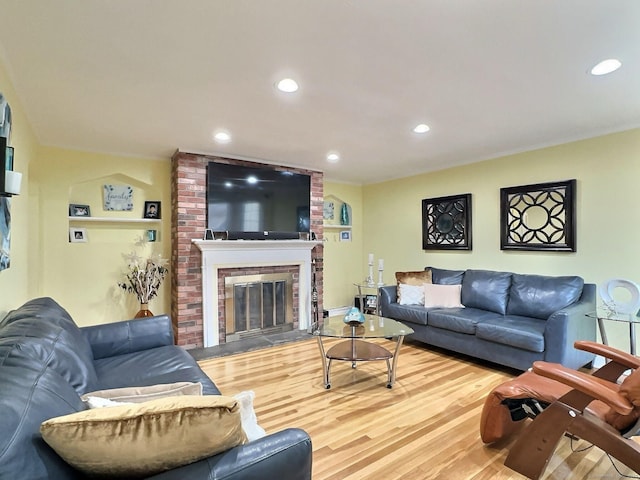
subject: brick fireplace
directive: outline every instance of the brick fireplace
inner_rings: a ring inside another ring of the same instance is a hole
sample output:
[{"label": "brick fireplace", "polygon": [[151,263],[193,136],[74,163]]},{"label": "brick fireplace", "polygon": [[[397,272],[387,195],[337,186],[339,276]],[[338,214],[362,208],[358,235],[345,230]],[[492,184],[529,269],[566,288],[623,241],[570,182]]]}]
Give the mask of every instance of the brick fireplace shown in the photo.
[{"label": "brick fireplace", "polygon": [[[224,281],[220,287],[218,277],[234,273],[226,270],[254,271],[258,269],[263,273],[276,273],[293,268],[298,278],[295,290],[296,300],[299,290],[304,298],[293,303],[297,313],[295,328],[304,328],[309,322],[311,313],[307,300],[310,293],[311,261],[315,261],[319,311],[322,312],[322,243],[312,245],[306,241],[273,240],[265,241],[202,241],[207,221],[206,186],[206,168],[210,161],[248,165],[254,165],[253,162],[211,156],[186,153],[177,151],[172,158],[172,193],[171,218],[172,232],[171,279],[172,301],[171,313],[177,343],[187,348],[203,347],[225,342],[223,330],[225,322]],[[233,262],[215,266],[215,292],[210,289],[212,281],[206,277],[214,272],[207,272],[204,256],[211,255],[201,250],[205,244],[246,244],[247,248]],[[322,240],[323,173],[301,169],[273,166],[278,169],[311,175],[311,201],[310,224],[318,239]],[[275,250],[269,251],[266,260],[253,251],[251,244],[258,246],[257,251],[263,251],[270,243]],[[301,248],[308,251],[308,260],[305,254],[296,251]],[[274,256],[274,251],[282,251]]]}]

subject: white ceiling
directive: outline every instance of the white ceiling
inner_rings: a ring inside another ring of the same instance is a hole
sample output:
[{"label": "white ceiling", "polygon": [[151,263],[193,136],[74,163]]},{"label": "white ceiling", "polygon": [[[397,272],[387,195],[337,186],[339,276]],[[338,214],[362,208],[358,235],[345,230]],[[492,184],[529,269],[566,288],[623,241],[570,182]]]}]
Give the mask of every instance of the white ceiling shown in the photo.
[{"label": "white ceiling", "polygon": [[[0,0],[0,55],[41,144],[134,156],[169,158],[175,150],[224,155],[323,170],[327,179],[367,184],[640,126],[640,0],[78,0]],[[622,68],[609,76],[595,77],[586,73],[596,62],[613,56],[623,61]],[[288,75],[301,84],[297,94],[284,94],[273,89],[275,81]],[[220,146],[211,140],[216,129],[227,129],[233,136],[231,143]],[[425,136],[412,133],[412,127],[424,121],[432,128]],[[333,166],[325,160],[327,152],[338,151],[342,160]]]}]

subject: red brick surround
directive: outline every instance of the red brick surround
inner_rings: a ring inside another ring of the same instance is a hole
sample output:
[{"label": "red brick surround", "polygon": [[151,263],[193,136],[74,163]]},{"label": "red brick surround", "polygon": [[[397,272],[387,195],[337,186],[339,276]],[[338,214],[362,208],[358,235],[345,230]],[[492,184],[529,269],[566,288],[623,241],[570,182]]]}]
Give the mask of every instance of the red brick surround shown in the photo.
[{"label": "red brick surround", "polygon": [[[171,260],[172,320],[177,344],[189,348],[202,347],[204,343],[203,327],[201,255],[200,251],[190,240],[195,239],[202,239],[206,228],[207,216],[206,189],[206,166],[210,161],[254,166],[254,162],[180,152],[176,152],[172,159],[172,186],[171,225],[172,249]],[[273,166],[273,168],[311,175],[311,204],[310,221],[311,229],[320,241],[323,235],[322,218],[323,192],[323,173],[301,169]],[[316,262],[317,269],[316,280],[319,297],[319,311],[322,312],[322,265],[323,247],[320,243],[312,251],[312,257]],[[220,301],[219,313],[220,325],[224,325],[224,301]],[[261,273],[275,273],[281,271],[280,267],[272,267],[273,272],[261,269]],[[220,335],[221,344],[225,336]]]}]

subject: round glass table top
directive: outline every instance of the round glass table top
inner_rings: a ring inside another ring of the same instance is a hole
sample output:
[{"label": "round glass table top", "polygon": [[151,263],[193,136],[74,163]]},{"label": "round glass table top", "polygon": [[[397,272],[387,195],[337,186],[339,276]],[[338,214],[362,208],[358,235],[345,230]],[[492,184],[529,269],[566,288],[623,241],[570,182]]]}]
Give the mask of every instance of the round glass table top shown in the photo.
[{"label": "round glass table top", "polygon": [[365,314],[365,319],[364,323],[344,323],[344,316],[333,316],[324,319],[322,325],[311,331],[311,334],[317,336],[341,338],[383,338],[403,336],[414,333],[414,330],[395,320],[388,318],[375,315]]}]

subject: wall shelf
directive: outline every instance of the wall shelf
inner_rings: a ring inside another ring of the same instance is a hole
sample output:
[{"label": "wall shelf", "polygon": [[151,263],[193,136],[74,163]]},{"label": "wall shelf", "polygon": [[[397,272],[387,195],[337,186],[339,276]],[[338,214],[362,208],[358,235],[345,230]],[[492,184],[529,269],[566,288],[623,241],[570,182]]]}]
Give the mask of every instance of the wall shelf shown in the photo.
[{"label": "wall shelf", "polygon": [[95,217],[69,216],[68,218],[69,222],[74,223],[94,222],[99,223],[159,223],[161,219],[130,218],[112,217]]},{"label": "wall shelf", "polygon": [[[352,226],[352,210],[350,205],[334,195],[328,195],[324,197],[323,210],[323,225],[324,229],[332,229],[349,230]],[[347,224],[345,225],[340,224],[342,212],[343,209],[346,209]]]},{"label": "wall shelf", "polygon": [[346,225],[326,224],[326,223],[322,225],[324,229],[334,229],[345,230],[349,230],[353,227],[350,225]]}]

